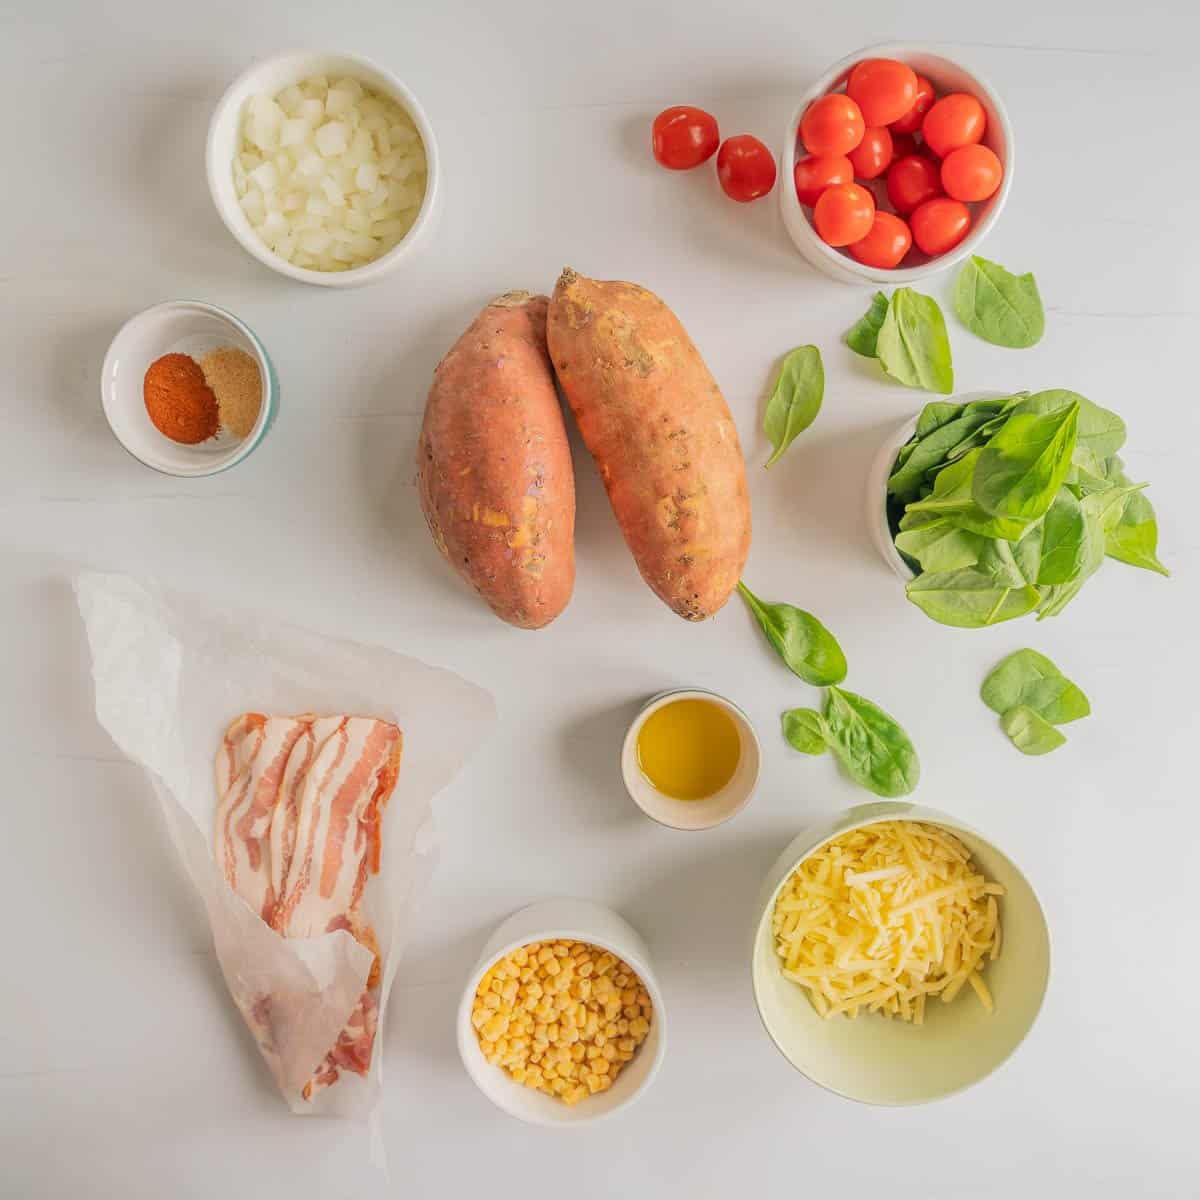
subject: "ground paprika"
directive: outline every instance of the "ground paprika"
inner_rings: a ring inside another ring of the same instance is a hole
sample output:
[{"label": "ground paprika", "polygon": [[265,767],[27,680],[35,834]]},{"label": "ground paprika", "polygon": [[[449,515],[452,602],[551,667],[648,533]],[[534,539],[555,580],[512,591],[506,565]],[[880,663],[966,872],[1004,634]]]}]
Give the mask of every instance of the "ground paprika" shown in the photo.
[{"label": "ground paprika", "polygon": [[198,444],[216,435],[220,426],[217,398],[207,384],[200,365],[188,355],[180,353],[168,353],[151,364],[144,378],[144,400],[148,415],[158,430],[173,441],[185,444]]}]

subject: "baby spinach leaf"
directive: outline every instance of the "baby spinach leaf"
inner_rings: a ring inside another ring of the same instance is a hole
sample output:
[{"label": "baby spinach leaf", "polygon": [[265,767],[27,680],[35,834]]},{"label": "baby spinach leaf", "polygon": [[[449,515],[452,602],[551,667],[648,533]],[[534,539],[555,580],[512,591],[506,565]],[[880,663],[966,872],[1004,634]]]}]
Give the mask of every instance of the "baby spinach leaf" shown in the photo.
[{"label": "baby spinach leaf", "polygon": [[913,444],[931,434],[954,419],[966,415],[964,405],[951,401],[931,401],[924,406],[919,415],[915,431]]},{"label": "baby spinach leaf", "polygon": [[1001,726],[1012,742],[1023,754],[1034,756],[1042,755],[1052,751],[1065,743],[1066,737],[1032,709],[1024,705],[1018,705],[1005,713],[1001,718]]},{"label": "baby spinach leaf", "polygon": [[828,749],[828,744],[824,719],[817,710],[796,708],[782,713],[781,720],[783,734],[791,746],[802,753],[815,756],[825,753]]},{"label": "baby spinach leaf", "polygon": [[903,463],[898,462],[888,482],[888,492],[902,503],[916,498],[921,482],[930,471],[936,472],[945,464],[948,454],[987,419],[981,415],[964,415],[932,430],[915,444]]},{"label": "baby spinach leaf", "polygon": [[1045,585],[1063,584],[1074,578],[1082,570],[1086,549],[1086,525],[1080,501],[1064,486],[1056,496],[1042,523],[1040,562],[1032,581]]},{"label": "baby spinach leaf", "polygon": [[824,736],[845,769],[860,784],[880,796],[888,798],[908,794],[918,785],[920,770],[918,756],[910,740],[898,722],[872,702],[859,695],[831,686],[828,690],[824,714]]},{"label": "baby spinach leaf", "polygon": [[953,391],[953,372],[950,346],[943,315],[935,300],[907,288],[899,288],[893,293],[876,341],[877,356],[885,373],[907,386],[948,394]]},{"label": "baby spinach leaf", "polygon": [[900,524],[902,531],[922,523],[922,514],[943,515],[954,525],[985,537],[1018,541],[1028,529],[1028,522],[1020,519],[993,516],[981,508],[973,498],[973,480],[981,450],[977,448],[940,470],[935,478],[933,488],[929,495],[909,503]]},{"label": "baby spinach leaf", "polygon": [[984,544],[975,568],[1001,586],[1008,588],[1023,588],[1037,579],[1028,579],[1015,555],[1015,544],[1003,539],[984,539]]},{"label": "baby spinach leaf", "polygon": [[953,301],[955,311],[966,327],[988,342],[1008,348],[1025,348],[1035,345],[1044,334],[1045,313],[1034,277],[1030,272],[1017,277],[998,264],[974,255],[964,265],[956,281]]},{"label": "baby spinach leaf", "polygon": [[1084,467],[1094,466],[1118,452],[1127,437],[1125,423],[1117,414],[1092,402],[1078,393],[1065,389],[1050,389],[1031,395],[1021,402],[1014,411],[1028,414],[1045,415],[1068,408],[1074,403],[1078,405],[1076,458]]},{"label": "baby spinach leaf", "polygon": [[986,540],[979,535],[956,527],[943,517],[935,517],[923,524],[899,533],[894,540],[897,550],[918,562],[923,571],[945,571],[976,565]]},{"label": "baby spinach leaf", "polygon": [[1088,716],[1091,710],[1087,698],[1080,688],[1064,676],[1050,659],[1035,651],[1027,648],[1012,653],[1000,662],[987,676],[981,688],[981,699],[994,711],[1002,715],[1017,706],[1024,705],[1052,724],[1062,724]]},{"label": "baby spinach leaf", "polygon": [[847,672],[846,659],[836,639],[812,614],[785,603],[770,603],[760,600],[743,582],[739,582],[738,589],[771,644],[789,668],[804,681],[815,686],[825,686],[843,681]]},{"label": "baby spinach leaf", "polygon": [[765,464],[768,468],[779,459],[797,435],[810,426],[820,410],[823,398],[824,382],[823,365],[818,347],[807,345],[792,350],[784,358],[779,375],[765,410],[763,428],[775,451]]},{"label": "baby spinach leaf", "polygon": [[1033,520],[1045,514],[1062,485],[1070,466],[1076,440],[1078,406],[1073,404],[1043,415],[1025,412],[1018,406],[999,431],[981,451],[974,474],[972,489],[973,498],[987,512],[997,517]]},{"label": "baby spinach leaf", "polygon": [[[1170,573],[1157,557],[1158,528],[1153,506],[1142,492],[1134,492],[1126,498],[1119,517],[1106,534],[1105,550],[1108,556],[1133,566],[1154,571],[1166,576]],[[1113,455],[1105,462],[1105,474],[1113,486],[1129,486],[1129,481],[1124,472],[1124,466],[1119,457]]]},{"label": "baby spinach leaf", "polygon": [[845,342],[854,352],[862,356],[873,358],[877,356],[876,341],[888,309],[888,300],[885,294],[880,291],[875,293],[867,311],[845,335]]},{"label": "baby spinach leaf", "polygon": [[1039,601],[1039,590],[1032,585],[1004,586],[976,568],[970,567],[947,572],[924,572],[906,585],[906,593],[909,599],[931,618],[943,624],[963,628],[980,628],[1023,616],[1034,610]]}]

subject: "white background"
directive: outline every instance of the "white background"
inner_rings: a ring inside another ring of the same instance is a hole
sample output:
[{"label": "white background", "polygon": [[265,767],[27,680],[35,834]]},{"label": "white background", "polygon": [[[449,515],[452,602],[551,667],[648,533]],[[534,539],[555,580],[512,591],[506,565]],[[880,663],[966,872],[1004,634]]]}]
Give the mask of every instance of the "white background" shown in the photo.
[{"label": "white background", "polygon": [[[0,838],[0,1195],[19,1197],[657,1196],[1183,1196],[1196,1188],[1199,1060],[1196,873],[1200,836],[1196,535],[1198,168],[1194,5],[795,3],[354,3],[19,3],[0,13],[0,295],[0,672],[4,781]],[[692,627],[669,613],[638,580],[589,459],[579,454],[578,585],[571,608],[545,632],[519,633],[493,619],[440,561],[425,532],[411,482],[414,441],[433,366],[488,297],[513,286],[549,290],[562,265],[650,285],[675,307],[726,391],[747,450],[756,531],[746,577],[761,594],[810,607],[837,632],[852,664],[849,683],[901,718],[922,753],[921,801],[953,810],[1009,848],[1040,890],[1054,934],[1054,973],[1042,1019],[1010,1064],[971,1092],[927,1109],[876,1111],[826,1095],[796,1074],[763,1036],[750,998],[746,943],[756,889],[773,856],[803,824],[864,798],[825,761],[794,755],[776,735],[779,710],[816,698],[774,660],[736,600],[712,622]],[[394,1176],[388,1187],[347,1167],[362,1150],[356,1131],[288,1115],[223,989],[201,912],[174,861],[146,782],[94,724],[82,634],[60,572],[64,560],[119,569],[428,658],[491,688],[502,710],[499,730],[437,804],[444,856],[391,1004],[383,1124]],[[1020,157],[1010,204],[984,251],[1015,270],[1035,270],[1049,311],[1044,343],[1026,352],[988,347],[949,318],[960,389],[1073,387],[1126,416],[1130,473],[1151,480],[1171,581],[1110,562],[1062,619],[965,633],[935,626],[910,605],[869,544],[860,500],[865,469],[880,439],[924,401],[839,344],[869,294],[816,277],[790,248],[772,198],[744,208],[724,199],[710,167],[682,177],[656,169],[646,147],[651,116],[669,103],[696,102],[777,149],[801,89],[833,60],[876,40],[928,41],[980,68],[1007,101]],[[288,282],[249,260],[215,218],[203,179],[203,132],[218,95],[252,58],[297,43],[373,54],[424,101],[444,152],[445,204],[437,234],[410,267],[376,287],[337,294]],[[451,1021],[465,973],[492,925],[524,902],[565,891],[611,903],[645,934],[657,959],[674,1028],[659,1083],[624,1117],[571,1134],[522,1127],[491,1108],[459,1067]],[[231,307],[260,334],[279,366],[283,412],[263,447],[230,474],[187,482],[151,474],[110,437],[98,403],[98,365],[119,323],[150,302],[181,296]],[[618,741],[641,698],[687,683],[724,691],[749,710],[765,742],[760,794],[734,823],[708,834],[678,835],[642,820],[621,791]],[[1023,644],[1046,651],[1089,692],[1095,712],[1050,759],[1024,759],[1009,746],[976,692],[993,661]],[[822,347],[828,377],[823,415],[769,475],[759,421],[762,394],[780,354],[806,341]]]}]

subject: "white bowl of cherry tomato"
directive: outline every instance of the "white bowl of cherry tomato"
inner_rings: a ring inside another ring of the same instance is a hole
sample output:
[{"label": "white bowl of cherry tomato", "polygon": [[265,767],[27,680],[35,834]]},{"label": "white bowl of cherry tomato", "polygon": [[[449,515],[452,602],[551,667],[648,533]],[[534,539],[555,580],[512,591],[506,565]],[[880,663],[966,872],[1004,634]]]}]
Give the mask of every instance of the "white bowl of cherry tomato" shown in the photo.
[{"label": "white bowl of cherry tomato", "polygon": [[780,202],[784,224],[801,255],[824,273],[845,282],[906,285],[949,267],[973,253],[999,217],[1012,184],[1013,132],[1001,100],[985,81],[959,63],[913,45],[891,44],[867,48],[837,63],[807,91],[789,127],[780,162]]}]

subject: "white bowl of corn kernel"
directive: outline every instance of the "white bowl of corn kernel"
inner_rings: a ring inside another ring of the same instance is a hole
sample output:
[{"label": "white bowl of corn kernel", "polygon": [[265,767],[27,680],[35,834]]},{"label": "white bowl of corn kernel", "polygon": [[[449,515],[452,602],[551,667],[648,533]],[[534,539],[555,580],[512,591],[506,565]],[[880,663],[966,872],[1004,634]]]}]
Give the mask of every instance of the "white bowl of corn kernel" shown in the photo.
[{"label": "white bowl of corn kernel", "polygon": [[785,1058],[808,1079],[848,1099],[879,1105],[911,1105],[941,1099],[981,1081],[1008,1059],[1035,1023],[1047,987],[1050,962],[1049,932],[1044,914],[1029,880],[999,848],[956,818],[939,811],[898,801],[857,806],[798,835],[775,861],[759,898],[752,952],[752,980],[756,1005],[768,1034]]},{"label": "white bowl of corn kernel", "polygon": [[492,933],[468,979],[458,1011],[458,1048],[468,1074],[483,1093],[501,1110],[528,1123],[550,1126],[579,1125],[614,1114],[637,1099],[656,1077],[666,1050],[666,1029],[663,1002],[645,942],[627,922],[613,911],[587,900],[560,898],[533,904],[513,914]]}]

